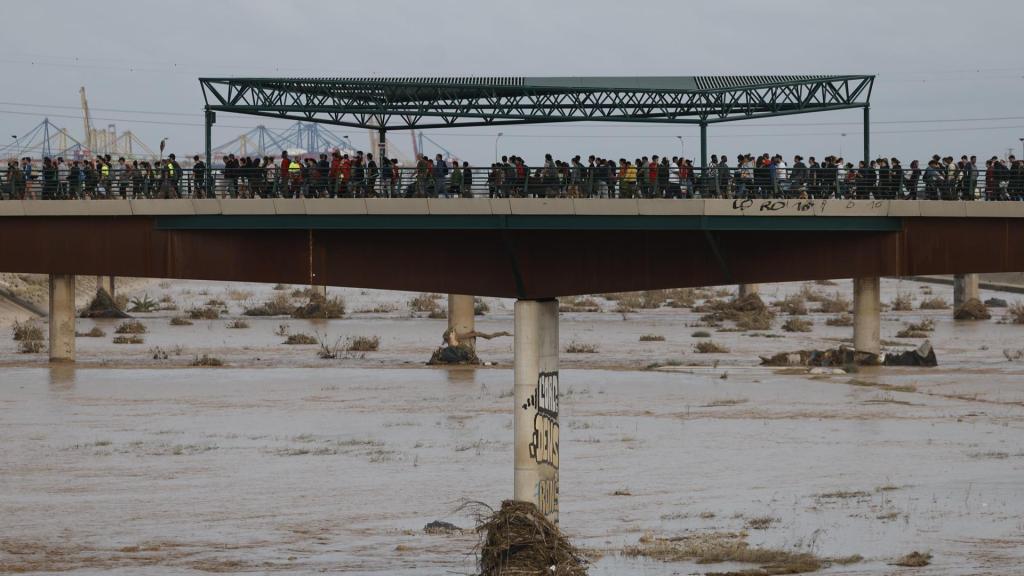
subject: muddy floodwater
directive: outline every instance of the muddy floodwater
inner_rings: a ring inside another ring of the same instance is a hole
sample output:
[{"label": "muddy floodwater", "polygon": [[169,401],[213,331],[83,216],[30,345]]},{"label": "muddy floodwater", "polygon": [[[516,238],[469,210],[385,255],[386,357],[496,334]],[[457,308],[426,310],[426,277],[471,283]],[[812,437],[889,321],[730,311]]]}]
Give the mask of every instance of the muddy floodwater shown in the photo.
[{"label": "muddy floodwater", "polygon": [[[248,318],[249,329],[226,328],[246,307],[273,295],[270,286],[179,282],[139,288],[154,298],[167,295],[181,310],[136,315],[148,326],[144,345],[113,344],[116,321],[79,320],[80,332],[101,325],[107,337],[78,339],[79,365],[48,366],[43,355],[20,355],[5,333],[0,352],[0,573],[83,574],[318,573],[429,575],[474,573],[476,534],[424,534],[424,524],[441,519],[469,529],[474,519],[459,505],[474,500],[495,506],[512,494],[512,338],[479,342],[480,356],[496,366],[446,369],[423,366],[445,326],[445,320],[411,316],[407,301],[416,295],[344,290],[348,311],[343,319],[316,322],[283,318]],[[826,567],[817,574],[1024,575],[1024,361],[1007,359],[1024,346],[1024,326],[999,323],[1004,311],[994,308],[992,321],[953,323],[951,310],[884,311],[882,333],[888,348],[910,349],[923,339],[895,340],[904,324],[930,319],[939,368],[862,368],[854,373],[823,374],[759,367],[758,355],[839,344],[853,329],[825,324],[832,314],[810,312],[811,333],[782,333],[780,314],[773,331],[732,332],[699,326],[702,313],[670,308],[623,313],[602,300],[600,312],[563,313],[560,328],[563,348],[572,343],[593,345],[595,353],[561,355],[560,527],[595,558],[590,574],[700,574],[752,568],[732,563],[665,562],[621,555],[646,533],[668,537],[696,532],[744,532],[750,545],[813,553],[823,558],[863,555],[861,562]],[[279,325],[334,341],[354,336],[379,336],[380,351],[317,358],[317,346],[284,346]],[[214,297],[226,301],[225,317],[172,327],[169,319]],[[512,330],[511,301],[486,299],[490,310],[476,320],[479,331]],[[921,284],[885,280],[882,301],[907,292],[922,301]],[[707,330],[729,353],[697,354],[694,331]],[[915,550],[933,554],[930,566],[895,568],[894,559]],[[764,286],[768,302],[798,292],[802,284]],[[220,369],[189,366],[199,354],[214,354],[227,364]],[[816,290],[850,295],[849,282]],[[934,294],[952,298],[951,287],[931,286]],[[639,341],[652,333],[665,341]]]}]

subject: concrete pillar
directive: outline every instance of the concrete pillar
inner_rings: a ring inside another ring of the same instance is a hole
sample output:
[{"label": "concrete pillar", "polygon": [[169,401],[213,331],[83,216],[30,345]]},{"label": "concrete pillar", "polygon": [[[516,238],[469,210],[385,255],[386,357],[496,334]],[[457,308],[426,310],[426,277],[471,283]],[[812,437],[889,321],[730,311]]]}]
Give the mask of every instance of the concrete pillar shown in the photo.
[{"label": "concrete pillar", "polygon": [[313,289],[314,293],[326,300],[327,296],[327,291],[328,287],[325,285],[314,285],[310,287]]},{"label": "concrete pillar", "polygon": [[740,284],[738,287],[738,298],[743,298],[749,295],[754,294],[759,294],[759,284],[753,283],[755,284]]},{"label": "concrete pillar", "polygon": [[968,301],[972,299],[980,301],[979,274],[962,274],[954,276],[954,310],[958,310]]},{"label": "concrete pillar", "polygon": [[[449,329],[454,329],[456,334],[467,334],[475,331],[475,318],[474,313],[475,305],[474,296],[464,295],[448,294],[448,325]],[[459,339],[475,349],[475,338]]]},{"label": "concrete pillar", "polygon": [[514,500],[533,502],[544,515],[554,523],[558,520],[559,421],[559,403],[558,356],[559,352],[558,315],[558,302],[552,299],[543,301],[521,300],[515,303],[514,364]]},{"label": "concrete pillar", "polygon": [[64,274],[50,274],[49,279],[49,357],[51,362],[60,361],[75,361],[75,276]]},{"label": "concrete pillar", "polygon": [[856,351],[880,354],[880,278],[874,277],[872,278],[855,278],[853,282],[854,302],[854,347]]},{"label": "concrete pillar", "polygon": [[96,284],[98,293],[100,289],[104,290],[113,298],[115,295],[115,276],[97,276]]}]

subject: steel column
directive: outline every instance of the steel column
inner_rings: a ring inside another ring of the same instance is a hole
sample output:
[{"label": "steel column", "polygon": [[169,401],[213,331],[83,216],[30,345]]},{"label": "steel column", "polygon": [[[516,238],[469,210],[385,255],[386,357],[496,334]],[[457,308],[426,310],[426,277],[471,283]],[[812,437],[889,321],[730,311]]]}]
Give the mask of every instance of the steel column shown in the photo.
[{"label": "steel column", "polygon": [[864,149],[863,154],[863,159],[866,164],[870,164],[871,159],[870,148],[870,106],[865,105],[863,109],[863,145]]},{"label": "steel column", "polygon": [[215,195],[213,188],[212,143],[212,126],[215,122],[216,117],[215,112],[207,108],[204,115],[205,135],[205,158],[206,168],[204,197],[214,197]]},{"label": "steel column", "polygon": [[700,142],[701,154],[700,165],[702,172],[707,169],[707,122],[700,122]]}]

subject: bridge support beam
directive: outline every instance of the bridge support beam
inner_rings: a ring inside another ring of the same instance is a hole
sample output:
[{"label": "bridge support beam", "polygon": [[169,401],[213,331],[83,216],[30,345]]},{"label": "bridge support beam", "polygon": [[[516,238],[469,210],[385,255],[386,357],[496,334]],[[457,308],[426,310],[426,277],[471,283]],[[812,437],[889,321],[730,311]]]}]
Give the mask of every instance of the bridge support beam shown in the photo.
[{"label": "bridge support beam", "polygon": [[973,299],[980,301],[979,274],[960,274],[954,276],[954,311],[959,310],[964,304]]},{"label": "bridge support beam", "polygon": [[73,362],[75,358],[75,276],[67,274],[50,274],[49,279],[49,358],[51,362]]},{"label": "bridge support beam", "polygon": [[742,284],[738,285],[738,290],[737,294],[738,298],[743,298],[750,295],[755,294],[759,294],[759,284],[754,283],[752,284]]},{"label": "bridge support beam", "polygon": [[870,353],[876,355],[880,353],[880,313],[881,309],[880,296],[880,277],[854,278],[853,283],[854,333],[854,347],[856,351]]},{"label": "bridge support beam", "polygon": [[534,503],[547,518],[554,522],[558,521],[559,483],[559,392],[558,369],[559,344],[557,299],[545,300],[520,300],[515,303],[514,365],[514,500]]},{"label": "bridge support beam", "polygon": [[[448,328],[454,330],[456,335],[473,333],[475,330],[474,303],[474,297],[469,295],[448,294]],[[475,349],[475,338],[459,338],[460,342],[465,343]]]}]

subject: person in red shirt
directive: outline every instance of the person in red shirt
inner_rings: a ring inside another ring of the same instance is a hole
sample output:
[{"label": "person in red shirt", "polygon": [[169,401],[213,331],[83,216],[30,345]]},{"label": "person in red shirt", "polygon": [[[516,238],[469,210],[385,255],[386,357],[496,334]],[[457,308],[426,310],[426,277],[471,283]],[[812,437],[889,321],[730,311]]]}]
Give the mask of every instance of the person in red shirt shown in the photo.
[{"label": "person in red shirt", "polygon": [[289,170],[291,161],[286,151],[282,151],[278,184],[275,196],[279,197],[283,196],[283,191],[288,184],[289,180]]},{"label": "person in red shirt", "polygon": [[332,153],[332,158],[328,175],[330,186],[330,197],[334,198],[338,196],[339,179],[341,172],[341,156],[338,150],[336,148]]},{"label": "person in red shirt", "polygon": [[658,194],[658,166],[659,156],[653,155],[650,162],[647,166],[648,174],[647,180],[648,192],[648,197],[656,197]]},{"label": "person in red shirt", "polygon": [[348,188],[351,177],[352,165],[347,153],[342,158],[340,166],[341,172],[340,190],[342,195],[348,196],[350,192]]}]

